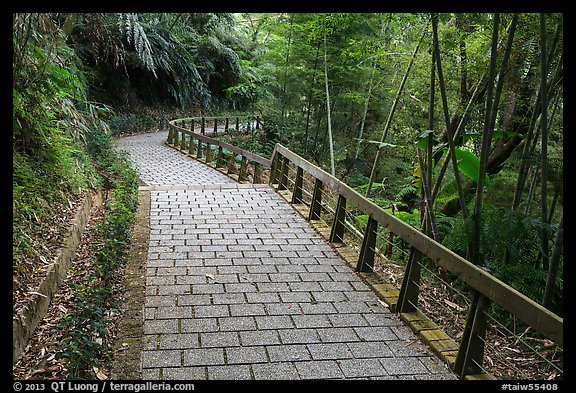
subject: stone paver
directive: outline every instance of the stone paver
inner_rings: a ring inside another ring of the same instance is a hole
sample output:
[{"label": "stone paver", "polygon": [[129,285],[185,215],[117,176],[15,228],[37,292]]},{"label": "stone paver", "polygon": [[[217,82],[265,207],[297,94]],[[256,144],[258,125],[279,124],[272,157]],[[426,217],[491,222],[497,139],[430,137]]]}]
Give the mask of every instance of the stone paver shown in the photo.
[{"label": "stone paver", "polygon": [[147,272],[144,331],[143,375],[152,379],[335,379],[348,378],[375,379],[457,379],[378,298],[335,252],[323,238],[272,189],[266,185],[239,184],[215,170],[163,145],[167,133],[154,133],[127,137],[118,141],[118,147],[129,152],[140,172],[141,179],[149,185],[183,186],[151,190],[150,237]]}]

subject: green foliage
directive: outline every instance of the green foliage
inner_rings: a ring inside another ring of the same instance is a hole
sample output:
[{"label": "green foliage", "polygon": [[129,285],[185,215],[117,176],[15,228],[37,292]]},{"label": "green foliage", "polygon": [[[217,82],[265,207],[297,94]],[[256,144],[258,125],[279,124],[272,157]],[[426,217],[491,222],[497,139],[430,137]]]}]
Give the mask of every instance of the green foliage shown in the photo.
[{"label": "green foliage", "polygon": [[[53,225],[56,210],[76,199],[86,189],[100,187],[106,178],[113,189],[106,211],[106,218],[97,229],[100,238],[97,243],[101,249],[93,250],[98,266],[88,279],[71,285],[75,292],[70,313],[62,321],[61,328],[63,332],[62,351],[57,355],[67,360],[69,376],[73,378],[83,377],[82,372],[90,365],[99,365],[103,361],[110,301],[117,269],[120,265],[129,239],[129,229],[137,204],[138,184],[136,175],[127,158],[115,152],[107,123],[111,110],[108,106],[86,100],[86,76],[77,65],[79,59],[71,48],[67,46],[60,31],[51,16],[44,14],[15,14],[14,19],[16,32],[13,42],[15,52],[13,77],[13,260],[15,277],[27,275],[27,254],[45,234],[45,227]],[[144,43],[133,36],[137,46]]]},{"label": "green foliage", "polygon": [[[495,276],[536,301],[541,301],[546,282],[547,270],[539,264],[542,228],[549,232],[549,236],[553,237],[555,229],[548,224],[544,224],[539,220],[519,212],[515,212],[508,208],[499,208],[488,205],[482,217],[481,242],[482,246],[480,261],[475,261],[485,267]],[[451,227],[445,227],[445,236],[442,243],[447,247],[465,257],[472,229],[471,219],[465,220],[458,218],[453,218],[448,221]],[[561,311],[561,295],[557,295],[554,306],[557,311]],[[556,280],[558,288],[562,288],[562,272]],[[509,258],[504,258],[506,253]]]},{"label": "green foliage", "polygon": [[60,328],[66,331],[61,346],[61,350],[55,357],[66,360],[68,371],[71,378],[77,379],[82,376],[81,372],[92,366],[100,366],[100,360],[103,354],[103,340],[108,332],[105,302],[106,288],[100,287],[91,288],[81,285],[70,285],[74,291],[70,313],[62,319]]},{"label": "green foliage", "polygon": [[[88,65],[93,58],[94,84],[100,87],[92,92],[98,97],[117,106],[129,108],[138,100],[152,106],[161,103],[174,103],[189,111],[196,107],[206,110],[221,106],[226,99],[227,89],[249,81],[252,75],[248,69],[244,75],[237,50],[232,46],[238,43],[225,28],[230,22],[230,15],[226,14],[82,14],[73,35],[79,43],[75,49]],[[244,99],[252,100],[249,94],[245,94]]]},{"label": "green foliage", "polygon": [[[480,161],[478,157],[471,152],[455,147],[456,158],[458,162],[458,168],[468,177],[476,182],[478,180],[479,166]],[[490,179],[488,175],[485,175],[485,186],[488,187],[490,186]],[[444,153],[447,154],[447,149]]]},{"label": "green foliage", "polygon": [[[41,229],[55,213],[55,209],[63,203],[67,203],[82,191],[97,185],[99,181],[88,154],[84,150],[85,137],[88,130],[104,126],[95,105],[84,102],[82,77],[76,75],[75,60],[69,51],[56,41],[51,49],[54,53],[50,56],[40,45],[44,42],[30,41],[21,47],[21,61],[18,68],[14,70],[13,99],[13,198],[14,202],[13,217],[13,254],[15,267],[19,272],[19,263],[25,255],[29,238]],[[71,59],[66,68],[60,64],[61,57]],[[14,43],[18,48],[21,43]]]},{"label": "green foliage", "polygon": [[95,244],[94,255],[96,267],[88,282],[71,285],[74,295],[70,312],[62,321],[60,326],[65,333],[57,356],[66,360],[70,378],[80,378],[89,366],[100,366],[107,358],[105,341],[109,322],[108,310],[118,306],[113,303],[114,285],[117,280],[119,268],[126,262],[126,250],[130,240],[130,229],[135,217],[138,201],[138,186],[137,175],[126,156],[118,153],[107,152],[112,159],[106,162],[109,172],[112,176],[114,188],[106,205],[104,219],[96,225],[97,240]]},{"label": "green foliage", "polygon": [[130,113],[120,113],[110,118],[109,125],[112,135],[116,136],[125,133],[138,133],[145,132],[158,125],[157,120],[151,116],[146,114]]},{"label": "green foliage", "polygon": [[226,97],[231,103],[232,108],[236,111],[246,108],[249,104],[257,102],[263,92],[260,86],[264,79],[257,67],[252,66],[248,60],[241,60],[240,62],[242,69],[239,83],[225,89]]}]

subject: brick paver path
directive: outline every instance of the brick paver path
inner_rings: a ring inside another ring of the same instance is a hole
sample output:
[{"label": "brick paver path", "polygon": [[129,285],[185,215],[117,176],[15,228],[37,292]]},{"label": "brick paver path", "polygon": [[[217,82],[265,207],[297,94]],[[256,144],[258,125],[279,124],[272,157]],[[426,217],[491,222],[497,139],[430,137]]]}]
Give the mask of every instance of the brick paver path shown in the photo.
[{"label": "brick paver path", "polygon": [[144,331],[143,379],[324,379],[328,378],[397,379],[455,379],[455,377],[377,297],[317,232],[272,189],[266,185],[239,184],[215,170],[163,145],[167,133],[154,133],[123,138],[118,143],[120,148],[128,151],[139,169],[141,179],[149,185],[174,185],[151,191],[150,237],[147,272]]}]

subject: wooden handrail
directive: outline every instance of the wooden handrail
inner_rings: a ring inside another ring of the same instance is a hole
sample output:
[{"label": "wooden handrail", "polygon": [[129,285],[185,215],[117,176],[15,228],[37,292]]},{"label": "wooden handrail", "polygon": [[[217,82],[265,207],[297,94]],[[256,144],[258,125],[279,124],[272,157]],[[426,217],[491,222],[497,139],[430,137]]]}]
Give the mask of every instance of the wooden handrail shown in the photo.
[{"label": "wooden handrail", "polygon": [[[187,121],[212,120],[240,119],[244,120],[252,117],[247,116],[226,116],[222,117],[194,117],[182,118],[169,121],[170,130],[176,130],[204,143],[214,146],[223,148],[237,155],[240,155],[265,167],[266,168],[270,168],[270,160],[260,156],[254,153],[219,140],[211,137],[208,135],[204,135],[185,128],[178,125],[177,123],[181,123]],[[260,120],[256,117],[256,121]]]},{"label": "wooden handrail", "polygon": [[[435,261],[443,268],[455,275],[461,280],[517,317],[559,345],[563,347],[563,319],[557,315],[500,280],[481,268],[445,247],[420,231],[399,219],[369,200],[335,177],[279,144],[277,144],[272,156],[272,162],[276,162],[281,157],[288,160],[321,182],[325,186],[335,191],[354,204],[356,208],[364,213],[412,246],[426,256]],[[271,181],[275,178],[272,174]]]},{"label": "wooden handrail", "polygon": [[[480,372],[482,363],[485,328],[484,309],[490,300],[499,305],[557,344],[563,347],[563,318],[557,315],[495,277],[485,270],[445,247],[420,231],[389,213],[335,177],[280,144],[276,144],[271,160],[209,136],[217,133],[218,120],[225,120],[225,130],[229,129],[230,120],[234,121],[238,131],[240,119],[249,120],[251,116],[227,116],[223,117],[189,117],[170,121],[167,145],[192,155],[194,144],[197,149],[196,157],[201,158],[204,143],[206,154],[206,164],[210,163],[212,155],[212,146],[218,146],[218,155],[215,168],[222,168],[223,148],[233,153],[228,168],[228,176],[232,173],[236,155],[242,157],[237,181],[247,180],[246,169],[249,160],[254,167],[253,183],[260,182],[262,168],[270,170],[269,185],[278,184],[277,191],[288,190],[288,167],[291,162],[296,168],[296,176],[290,203],[302,204],[302,177],[306,172],[316,180],[307,219],[311,221],[319,220],[323,207],[321,203],[322,188],[328,188],[338,194],[338,204],[334,213],[335,217],[329,239],[332,243],[343,243],[345,221],[346,202],[353,204],[355,208],[368,216],[368,223],[363,235],[356,230],[363,241],[356,267],[357,271],[370,273],[373,269],[378,226],[383,226],[412,247],[414,259],[408,262],[398,300],[402,297],[401,307],[395,310],[406,316],[405,304],[418,303],[419,257],[427,257],[468,285],[474,290],[474,298],[470,306],[468,319],[455,363],[451,364],[456,372],[462,377]],[[183,127],[186,121],[193,125],[201,120],[201,133]],[[205,120],[215,120],[213,133],[206,132]],[[185,150],[185,136],[189,136],[188,151]],[[254,117],[257,129],[260,125],[258,117]],[[406,309],[411,312],[413,305]],[[179,133],[182,138],[179,142]]]}]

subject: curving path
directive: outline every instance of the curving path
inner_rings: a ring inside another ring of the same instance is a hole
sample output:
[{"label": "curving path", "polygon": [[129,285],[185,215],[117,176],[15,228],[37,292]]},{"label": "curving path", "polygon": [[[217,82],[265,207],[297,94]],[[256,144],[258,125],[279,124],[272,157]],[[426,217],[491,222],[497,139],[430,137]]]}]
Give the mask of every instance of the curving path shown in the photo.
[{"label": "curving path", "polygon": [[123,138],[118,141],[118,148],[128,152],[139,170],[141,180],[151,187],[150,240],[148,254],[142,367],[144,379],[455,379],[455,375],[421,343],[417,336],[390,311],[314,229],[268,185],[239,184],[219,172],[164,145],[167,133],[150,133]]}]

